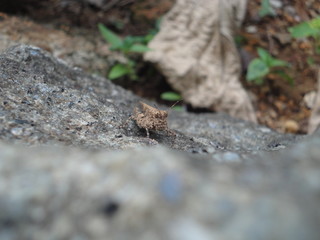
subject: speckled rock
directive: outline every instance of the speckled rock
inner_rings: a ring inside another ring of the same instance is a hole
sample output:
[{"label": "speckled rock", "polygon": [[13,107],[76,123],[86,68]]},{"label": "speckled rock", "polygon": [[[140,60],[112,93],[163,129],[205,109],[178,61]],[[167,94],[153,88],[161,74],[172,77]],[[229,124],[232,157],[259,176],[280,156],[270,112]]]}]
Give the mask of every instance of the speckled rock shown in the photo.
[{"label": "speckled rock", "polygon": [[[0,131],[0,138],[8,141],[21,142],[31,145],[38,144],[54,145],[59,144],[90,148],[119,149],[140,146],[153,145],[161,143],[172,148],[192,152],[207,152],[219,150],[240,150],[247,152],[256,149],[273,150],[274,145],[288,146],[295,141],[296,137],[289,135],[281,135],[266,128],[242,121],[233,119],[225,115],[215,115],[211,114],[197,115],[170,111],[169,127],[177,131],[178,135],[174,138],[163,133],[151,133],[151,139],[146,138],[145,129],[139,129],[132,121],[126,122],[140,99],[128,91],[116,86],[106,79],[95,76],[91,76],[76,68],[72,69],[60,60],[54,58],[39,48],[17,45],[0,55],[0,100],[1,104],[0,113],[1,120]],[[282,138],[286,139],[288,143],[282,143]]]},{"label": "speckled rock", "polygon": [[222,114],[195,114],[171,111],[169,115],[169,127],[177,133],[176,137],[169,136],[162,132],[151,132],[150,139],[146,138],[146,132],[131,121],[124,125],[140,98],[102,78],[88,75],[79,69],[73,69],[38,48],[21,45],[9,49],[0,55],[0,239],[83,239],[98,240],[111,239],[198,240],[221,239],[229,240],[240,239],[256,240],[297,239],[317,240],[320,235],[319,223],[320,219],[320,131],[309,137],[279,134],[265,127],[235,119]]}]

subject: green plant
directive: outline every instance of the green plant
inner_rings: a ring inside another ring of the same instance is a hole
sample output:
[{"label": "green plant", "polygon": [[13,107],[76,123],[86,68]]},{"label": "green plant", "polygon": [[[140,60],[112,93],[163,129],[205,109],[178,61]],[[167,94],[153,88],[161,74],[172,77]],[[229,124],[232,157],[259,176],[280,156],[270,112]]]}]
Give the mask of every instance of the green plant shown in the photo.
[{"label": "green plant", "polygon": [[102,24],[98,24],[98,27],[103,37],[110,45],[110,50],[114,51],[118,51],[122,53],[126,58],[126,63],[118,63],[113,66],[109,71],[108,78],[112,80],[123,76],[128,75],[130,79],[135,80],[137,79],[136,68],[136,63],[131,56],[134,54],[139,54],[152,50],[147,47],[148,42],[152,39],[150,35],[142,36],[128,36],[124,38],[119,37],[119,36]]},{"label": "green plant", "polygon": [[250,62],[247,73],[246,77],[247,81],[251,81],[259,85],[263,84],[264,82],[265,77],[270,73],[274,73],[280,76],[285,79],[290,83],[293,84],[293,81],[291,77],[287,75],[284,71],[277,69],[274,68],[277,67],[288,67],[290,66],[288,62],[284,61],[274,58],[265,50],[261,48],[257,49],[259,57],[260,58],[256,58]]},{"label": "green plant", "polygon": [[168,92],[164,92],[160,95],[161,99],[168,101],[173,101],[177,102],[173,104],[172,109],[176,110],[177,111],[181,111],[184,109],[180,106],[175,106],[178,101],[179,103],[182,99],[181,95],[177,93],[169,91]]},{"label": "green plant", "polygon": [[311,37],[315,39],[315,52],[318,54],[320,54],[320,16],[309,21],[306,21],[299,24],[290,28],[288,28],[288,30],[291,34],[292,37],[296,38],[300,38]]},{"label": "green plant", "polygon": [[270,2],[269,0],[262,0],[261,5],[261,7],[258,14],[259,14],[260,17],[264,17],[269,15],[270,16],[274,16],[275,14],[275,12],[273,8],[271,7]]},{"label": "green plant", "polygon": [[182,98],[180,94],[173,92],[167,91],[169,92],[164,92],[160,95],[161,99],[168,101],[178,101],[182,100]]}]

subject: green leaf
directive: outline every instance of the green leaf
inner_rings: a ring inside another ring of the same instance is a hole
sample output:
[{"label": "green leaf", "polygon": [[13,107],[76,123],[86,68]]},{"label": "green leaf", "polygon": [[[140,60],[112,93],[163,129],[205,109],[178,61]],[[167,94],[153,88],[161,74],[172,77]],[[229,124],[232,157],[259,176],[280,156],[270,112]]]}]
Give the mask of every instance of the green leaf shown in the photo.
[{"label": "green leaf", "polygon": [[114,49],[112,50],[119,49],[123,42],[122,38],[121,38],[109,29],[102,24],[100,23],[99,22],[98,27],[103,37],[107,42],[111,44],[111,48]]},{"label": "green leaf", "polygon": [[143,43],[144,41],[144,36],[135,36],[131,37],[133,38],[133,43]]},{"label": "green leaf", "polygon": [[108,78],[111,80],[113,80],[117,78],[121,77],[130,73],[130,69],[127,65],[123,64],[119,64],[121,63],[114,65],[111,69],[108,75]]},{"label": "green leaf", "polygon": [[130,59],[127,59],[127,64],[129,68],[134,69],[136,65],[136,62]]},{"label": "green leaf", "polygon": [[132,36],[127,36],[122,40],[124,41],[124,45],[128,46],[129,47],[135,43],[134,37]]},{"label": "green leaf", "polygon": [[261,77],[259,78],[257,78],[253,80],[254,83],[258,85],[262,85],[264,81],[265,80]]},{"label": "green leaf", "polygon": [[156,21],[155,24],[155,28],[158,32],[160,30],[160,26],[163,19],[163,17],[159,17]]},{"label": "green leaf", "polygon": [[154,38],[155,34],[151,33],[150,33],[146,35],[145,35],[144,39],[144,43],[147,44]]},{"label": "green leaf", "polygon": [[320,30],[320,17],[316,17],[318,18],[315,18],[309,21],[309,23],[310,27],[316,29]]},{"label": "green leaf", "polygon": [[287,62],[282,60],[276,59],[273,58],[270,62],[270,65],[268,66],[273,67],[288,67],[291,65]]},{"label": "green leaf", "polygon": [[261,7],[261,9],[259,11],[259,16],[262,17],[269,15],[274,16],[275,14],[275,12],[271,6],[269,0],[262,0]]},{"label": "green leaf", "polygon": [[315,35],[319,34],[319,30],[310,26],[311,25],[307,22],[302,22],[304,23],[299,24],[288,29],[291,34],[292,37],[297,38],[302,38],[312,36],[317,36]]},{"label": "green leaf", "polygon": [[145,40],[145,36],[128,36],[124,38],[124,44],[128,50],[129,52],[130,50],[130,49],[133,45],[138,44],[142,44],[142,45],[146,42]]},{"label": "green leaf", "polygon": [[272,57],[266,50],[262,48],[259,48],[257,49],[258,53],[259,56],[266,65],[269,65],[270,61],[272,61]]},{"label": "green leaf", "polygon": [[285,61],[274,58],[265,50],[261,48],[258,48],[258,55],[259,55],[261,60],[270,68],[271,67],[278,67],[289,66],[289,63]]},{"label": "green leaf", "polygon": [[171,108],[174,110],[177,111],[183,111],[183,107],[181,106],[175,106]]},{"label": "green leaf", "polygon": [[130,52],[142,53],[150,51],[151,49],[144,45],[140,44],[136,44],[132,45],[129,49],[129,53]]},{"label": "green leaf", "polygon": [[182,99],[181,95],[177,93],[173,92],[165,92],[163,93],[162,93],[160,97],[161,97],[161,99],[169,101],[178,101]]},{"label": "green leaf", "polygon": [[278,71],[273,71],[274,73],[280,76],[284,79],[292,86],[294,85],[294,79],[283,71],[281,70],[276,70]]},{"label": "green leaf", "polygon": [[246,77],[247,81],[253,81],[264,77],[268,74],[270,70],[266,63],[260,59],[257,58],[252,61],[251,61],[249,65],[248,70]]}]

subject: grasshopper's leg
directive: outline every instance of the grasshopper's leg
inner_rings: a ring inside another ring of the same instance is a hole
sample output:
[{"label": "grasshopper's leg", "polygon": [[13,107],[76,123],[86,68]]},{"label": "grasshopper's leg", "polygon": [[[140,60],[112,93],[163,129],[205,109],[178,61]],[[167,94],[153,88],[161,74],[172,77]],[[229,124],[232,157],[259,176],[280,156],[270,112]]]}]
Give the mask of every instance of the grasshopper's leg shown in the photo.
[{"label": "grasshopper's leg", "polygon": [[168,129],[164,131],[168,132],[166,133],[171,136],[176,137],[176,133],[172,130]]}]

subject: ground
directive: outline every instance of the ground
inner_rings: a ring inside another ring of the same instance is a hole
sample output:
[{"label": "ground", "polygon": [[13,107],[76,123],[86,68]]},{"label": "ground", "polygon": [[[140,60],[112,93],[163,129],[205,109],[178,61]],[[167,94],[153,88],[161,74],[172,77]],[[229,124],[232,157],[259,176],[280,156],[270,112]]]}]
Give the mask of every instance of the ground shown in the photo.
[{"label": "ground", "polygon": [[[310,115],[310,111],[303,99],[305,95],[315,90],[317,67],[320,63],[320,56],[314,53],[312,39],[307,39],[304,41],[298,41],[291,39],[287,29],[299,23],[299,19],[306,21],[319,15],[320,1],[304,1],[300,0],[296,1],[281,1],[284,7],[280,9],[276,9],[277,17],[269,17],[259,18],[257,14],[260,7],[260,1],[249,1],[247,16],[241,34],[247,40],[242,48],[254,56],[256,51],[256,47],[262,47],[269,51],[276,58],[288,61],[293,66],[290,70],[290,75],[294,81],[294,86],[274,75],[269,75],[265,85],[261,86],[256,86],[243,81],[248,90],[252,91],[255,95],[257,99],[257,113],[259,122],[280,131],[289,131],[300,133],[306,133],[308,120]],[[246,30],[250,26],[256,26],[256,31],[250,35]],[[313,64],[308,63],[308,59],[313,59]]]},{"label": "ground", "polygon": [[[306,39],[302,41],[298,41],[291,38],[287,30],[290,27],[302,21],[308,20],[320,14],[320,2],[311,0],[306,1],[298,0],[294,1],[282,0],[274,1],[282,4],[282,8],[274,8],[276,16],[268,16],[260,18],[258,14],[261,6],[261,0],[250,0],[248,4],[248,9],[244,24],[238,35],[242,39],[239,47],[239,51],[242,58],[244,67],[242,77],[242,83],[251,94],[257,113],[259,123],[281,132],[306,133],[308,120],[311,112],[303,97],[316,89],[316,66],[320,64],[320,56],[314,53],[312,39]],[[12,14],[25,15],[41,22],[50,22],[61,29],[69,30],[80,26],[88,29],[98,35],[96,24],[102,22],[121,35],[144,35],[154,26],[154,22],[172,7],[172,0],[163,0],[156,3],[150,0],[130,1],[119,1],[108,9],[101,10],[99,7],[75,2],[66,6],[61,10],[58,6],[51,8],[45,7],[56,1],[40,2],[36,8],[29,8],[35,2],[31,0],[20,0],[18,1],[4,1],[0,6],[0,10]],[[269,74],[262,85],[256,85],[245,80],[245,73],[249,60],[256,56],[257,47],[263,47],[276,58],[290,62],[291,66],[289,73],[294,81],[293,85],[276,75]],[[161,92],[170,90],[170,86],[165,82],[165,78],[151,66],[141,63],[139,70],[139,81],[132,81],[125,79],[116,82],[143,97],[155,99],[163,103],[160,97]],[[59,18],[55,17],[58,11],[60,11]],[[9,4],[9,2],[18,2],[19,4]]]}]

